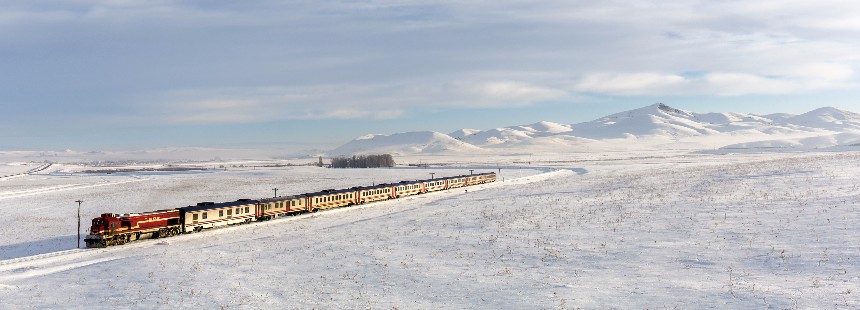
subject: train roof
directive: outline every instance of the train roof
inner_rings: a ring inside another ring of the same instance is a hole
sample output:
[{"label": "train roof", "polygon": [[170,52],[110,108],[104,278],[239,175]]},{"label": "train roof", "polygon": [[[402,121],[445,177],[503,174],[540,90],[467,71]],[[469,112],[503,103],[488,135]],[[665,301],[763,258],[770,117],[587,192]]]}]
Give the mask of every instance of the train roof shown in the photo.
[{"label": "train roof", "polygon": [[178,208],[184,212],[190,212],[204,210],[223,208],[253,204],[258,203],[258,200],[244,199],[239,199],[239,200],[231,202],[216,203],[210,202],[206,202],[198,203],[197,205]]},{"label": "train roof", "polygon": [[356,191],[365,190],[382,189],[392,187],[397,185],[395,184],[390,184],[382,183],[384,184],[380,184],[369,186],[352,187],[351,189]]},{"label": "train roof", "polygon": [[175,209],[162,209],[164,210],[159,210],[153,211],[134,213],[118,214],[114,214],[114,217],[119,217],[117,218],[126,217],[130,217],[143,216],[154,215],[162,213],[179,212]]},{"label": "train roof", "polygon": [[393,185],[397,186],[406,185],[419,184],[428,181],[422,180],[415,180],[413,181],[402,181]]},{"label": "train roof", "polygon": [[292,195],[288,196],[279,196],[277,197],[260,199],[259,202],[266,203],[271,202],[275,202],[291,200],[305,198],[308,196],[302,195]]},{"label": "train roof", "polygon": [[322,196],[335,194],[346,193],[354,192],[357,190],[353,188],[349,188],[351,189],[333,189],[323,190],[318,192],[308,193],[304,194],[304,196],[312,197],[315,196]]}]

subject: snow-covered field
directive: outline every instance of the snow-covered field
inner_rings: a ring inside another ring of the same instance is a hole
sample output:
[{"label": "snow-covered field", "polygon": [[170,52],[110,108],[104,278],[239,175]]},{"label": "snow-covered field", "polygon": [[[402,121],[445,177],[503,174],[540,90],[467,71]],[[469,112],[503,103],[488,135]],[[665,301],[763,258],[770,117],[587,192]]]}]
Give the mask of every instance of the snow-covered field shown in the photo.
[{"label": "snow-covered field", "polygon": [[[84,227],[97,213],[142,211],[188,205],[201,201],[222,201],[269,196],[275,186],[284,194],[399,180],[465,173],[463,167],[356,170],[337,170],[308,167],[254,168],[182,173],[77,174],[78,167],[55,165],[50,172],[0,181],[0,275],[0,308],[169,308],[192,309],[245,308],[521,309],[572,308],[859,308],[860,299],[860,153],[826,153],[702,155],[658,154],[598,154],[561,156],[513,155],[488,159],[501,170],[504,181],[465,190],[450,191],[159,240],[149,240],[107,249],[75,250],[76,200],[83,199]],[[406,159],[420,164],[486,162],[483,158],[427,156]]]}]

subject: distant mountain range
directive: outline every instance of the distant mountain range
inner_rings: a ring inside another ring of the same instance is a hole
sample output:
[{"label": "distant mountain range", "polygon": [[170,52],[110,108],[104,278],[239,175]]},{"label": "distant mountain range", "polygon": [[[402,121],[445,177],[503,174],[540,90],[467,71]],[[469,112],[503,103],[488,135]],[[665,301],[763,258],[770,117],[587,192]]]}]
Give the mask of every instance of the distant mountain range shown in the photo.
[{"label": "distant mountain range", "polygon": [[429,131],[401,133],[386,135],[373,134],[360,137],[329,152],[330,156],[368,153],[415,154],[455,153],[496,153],[541,151],[546,152],[567,152],[662,149],[707,150],[748,150],[759,151],[802,150],[860,146],[860,114],[827,107],[814,110],[800,115],[784,114],[757,115],[727,112],[723,113],[697,113],[681,110],[659,103],[641,108],[611,115],[587,122],[570,125],[544,121],[532,124],[482,130],[472,129],[463,129],[447,134]]}]

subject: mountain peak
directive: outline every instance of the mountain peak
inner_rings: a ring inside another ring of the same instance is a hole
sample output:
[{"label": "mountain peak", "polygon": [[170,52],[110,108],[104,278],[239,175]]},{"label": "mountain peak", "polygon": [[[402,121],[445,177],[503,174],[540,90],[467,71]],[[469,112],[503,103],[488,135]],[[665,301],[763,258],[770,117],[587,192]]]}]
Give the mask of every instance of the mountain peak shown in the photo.
[{"label": "mountain peak", "polygon": [[684,111],[677,109],[671,107],[662,103],[658,103],[654,105],[658,108],[656,109],[669,113],[676,113],[681,114],[685,113]]}]

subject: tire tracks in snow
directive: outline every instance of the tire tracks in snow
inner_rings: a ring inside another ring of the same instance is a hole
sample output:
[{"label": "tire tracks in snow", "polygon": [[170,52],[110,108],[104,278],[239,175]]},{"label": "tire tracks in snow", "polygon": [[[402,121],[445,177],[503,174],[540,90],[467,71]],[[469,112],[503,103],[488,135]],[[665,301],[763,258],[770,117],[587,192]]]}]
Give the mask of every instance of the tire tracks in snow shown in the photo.
[{"label": "tire tracks in snow", "polygon": [[85,249],[73,249],[71,250],[61,251],[0,261],[0,284],[6,283],[17,280],[52,274],[104,262],[123,258],[123,256],[111,256],[89,259],[94,254],[98,255],[105,252],[98,252]]},{"label": "tire tracks in snow", "polygon": [[121,184],[144,181],[148,179],[131,179],[133,180],[128,180],[116,182],[111,182],[92,184],[73,184],[54,186],[6,192],[0,192],[0,200],[24,197],[28,196],[39,195],[57,191],[76,190]]}]

